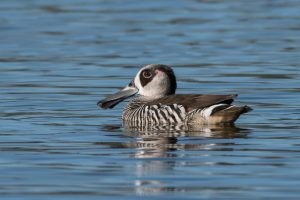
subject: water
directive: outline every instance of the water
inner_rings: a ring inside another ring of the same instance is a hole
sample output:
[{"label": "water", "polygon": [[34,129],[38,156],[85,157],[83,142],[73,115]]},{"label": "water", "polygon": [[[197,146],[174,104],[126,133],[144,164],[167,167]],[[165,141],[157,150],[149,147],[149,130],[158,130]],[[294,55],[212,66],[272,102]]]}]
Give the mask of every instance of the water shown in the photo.
[{"label": "water", "polygon": [[[273,198],[296,198],[300,196],[300,138],[299,134],[300,94],[300,70],[299,65],[300,35],[300,2],[295,0],[279,1],[141,1],[134,0],[124,1],[79,0],[72,1],[3,0],[0,4],[0,127],[0,191],[1,199],[128,199],[141,198],[168,199]],[[239,93],[237,103],[250,105],[255,110],[239,119],[234,127],[224,129],[216,128],[205,128],[190,132],[128,130],[122,127],[121,112],[126,102],[111,110],[99,110],[96,106],[97,101],[127,84],[141,66],[151,63],[162,63],[172,65],[178,78],[178,93]]]}]

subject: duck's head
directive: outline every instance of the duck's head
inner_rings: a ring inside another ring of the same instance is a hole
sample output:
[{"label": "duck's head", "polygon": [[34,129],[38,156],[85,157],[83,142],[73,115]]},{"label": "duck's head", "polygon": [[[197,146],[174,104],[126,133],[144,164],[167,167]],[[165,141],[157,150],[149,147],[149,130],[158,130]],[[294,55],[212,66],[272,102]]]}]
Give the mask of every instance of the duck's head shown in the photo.
[{"label": "duck's head", "polygon": [[176,78],[172,68],[166,65],[158,64],[151,64],[141,68],[133,80],[124,88],[118,92],[114,94],[110,95],[104,99],[98,102],[98,106],[102,108],[112,108],[120,102],[133,95],[138,94],[146,97],[150,99],[154,99],[170,95],[175,93],[177,86],[176,82]]}]

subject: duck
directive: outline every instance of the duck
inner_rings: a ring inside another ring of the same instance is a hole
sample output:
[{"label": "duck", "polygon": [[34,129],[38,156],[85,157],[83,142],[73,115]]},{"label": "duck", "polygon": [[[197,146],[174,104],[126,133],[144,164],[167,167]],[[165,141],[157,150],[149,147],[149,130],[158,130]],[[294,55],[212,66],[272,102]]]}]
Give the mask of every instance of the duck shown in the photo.
[{"label": "duck", "polygon": [[164,125],[192,124],[201,126],[202,125],[232,124],[243,114],[250,112],[252,109],[249,105],[238,106],[232,104],[237,96],[237,94],[176,94],[177,85],[175,73],[170,66],[162,64],[150,64],[141,68],[133,79],[129,83],[129,84],[119,91],[106,97],[98,102],[97,106],[104,109],[111,109],[124,100],[133,96],[134,97],[123,110],[122,119],[125,124],[130,124],[135,126]]}]

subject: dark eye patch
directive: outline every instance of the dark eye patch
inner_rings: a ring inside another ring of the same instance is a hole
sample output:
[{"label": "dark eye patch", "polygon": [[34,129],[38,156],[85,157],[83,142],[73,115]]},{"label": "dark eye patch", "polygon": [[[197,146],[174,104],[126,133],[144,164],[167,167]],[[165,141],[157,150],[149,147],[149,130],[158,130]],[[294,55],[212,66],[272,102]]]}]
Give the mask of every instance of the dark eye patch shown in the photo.
[{"label": "dark eye patch", "polygon": [[150,70],[144,70],[142,73],[143,77],[147,79],[151,78],[152,74]]},{"label": "dark eye patch", "polygon": [[140,74],[140,78],[139,76],[141,84],[143,87],[149,83],[150,82],[151,82],[154,77],[154,71],[149,69],[147,69],[143,70]]}]

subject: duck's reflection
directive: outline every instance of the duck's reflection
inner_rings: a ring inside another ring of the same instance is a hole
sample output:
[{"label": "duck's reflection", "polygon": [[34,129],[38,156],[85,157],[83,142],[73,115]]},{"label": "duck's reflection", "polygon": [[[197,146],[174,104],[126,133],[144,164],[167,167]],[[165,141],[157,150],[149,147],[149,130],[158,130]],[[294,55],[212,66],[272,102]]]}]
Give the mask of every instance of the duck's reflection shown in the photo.
[{"label": "duck's reflection", "polygon": [[[228,126],[213,126],[197,127],[184,125],[151,127],[137,127],[124,125],[124,133],[129,136],[136,138],[135,146],[136,150],[135,157],[140,158],[136,165],[136,173],[135,190],[138,195],[152,195],[167,191],[179,189],[174,187],[168,187],[159,179],[145,180],[145,177],[156,177],[161,175],[165,176],[174,173],[174,168],[182,162],[181,160],[185,160],[185,150],[209,150],[215,148],[219,145],[217,142],[188,142],[187,137],[198,139],[202,139],[211,138],[209,139],[225,138],[246,137],[248,132],[232,125]],[[155,159],[145,159],[147,158],[157,158]]]},{"label": "duck's reflection", "polygon": [[249,131],[248,129],[243,129],[239,128],[232,124],[224,125],[208,125],[204,126],[182,125],[170,125],[150,126],[146,126],[142,127],[138,126],[131,126],[127,124],[123,124],[124,128],[124,133],[129,136],[146,140],[150,138],[157,140],[167,137],[175,138],[180,137],[192,137],[190,136],[209,138],[229,138],[246,137]]},{"label": "duck's reflection", "polygon": [[249,132],[249,130],[237,128],[233,125],[227,126],[215,126],[195,127],[182,125],[180,126],[168,126],[146,127],[136,127],[127,125],[123,125],[124,129],[124,135],[128,137],[135,138],[134,142],[125,143],[126,148],[134,148],[135,150],[133,157],[137,158],[135,165],[135,173],[136,177],[135,184],[135,190],[138,195],[153,195],[172,190],[177,190],[178,188],[168,186],[159,178],[152,178],[155,177],[167,176],[168,174],[172,175],[176,166],[181,166],[188,155],[188,150],[193,150],[204,151],[218,149],[216,150],[221,150],[227,145],[229,146],[234,144],[231,142],[221,142],[217,139],[241,138],[245,138]]}]

